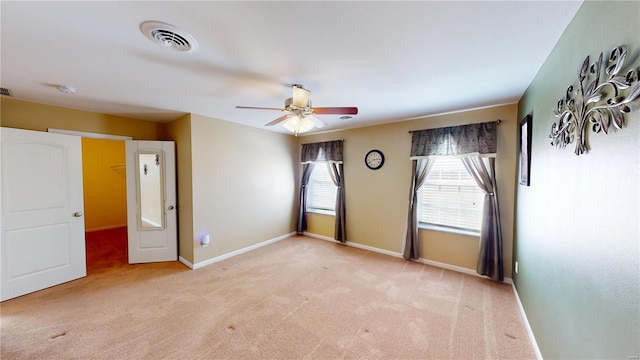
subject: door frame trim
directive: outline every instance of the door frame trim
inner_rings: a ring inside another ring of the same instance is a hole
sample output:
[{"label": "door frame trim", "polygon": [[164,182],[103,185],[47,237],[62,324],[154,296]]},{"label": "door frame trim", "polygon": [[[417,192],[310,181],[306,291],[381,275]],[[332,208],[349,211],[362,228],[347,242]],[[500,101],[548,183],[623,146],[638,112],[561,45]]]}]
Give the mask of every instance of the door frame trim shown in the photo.
[{"label": "door frame trim", "polygon": [[84,138],[104,139],[111,140],[122,140],[124,141],[129,140],[133,140],[133,137],[129,136],[114,135],[108,134],[95,133],[78,131],[68,130],[62,129],[48,128],[47,131],[51,133],[63,134],[80,136]]}]

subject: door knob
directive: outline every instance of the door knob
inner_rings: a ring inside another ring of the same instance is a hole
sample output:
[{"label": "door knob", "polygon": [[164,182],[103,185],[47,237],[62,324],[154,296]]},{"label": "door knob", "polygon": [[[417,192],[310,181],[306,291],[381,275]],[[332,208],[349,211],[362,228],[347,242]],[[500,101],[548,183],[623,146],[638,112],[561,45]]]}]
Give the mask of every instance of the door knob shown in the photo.
[{"label": "door knob", "polygon": [[72,215],[75,217],[80,217],[82,216],[82,212],[76,212]]}]

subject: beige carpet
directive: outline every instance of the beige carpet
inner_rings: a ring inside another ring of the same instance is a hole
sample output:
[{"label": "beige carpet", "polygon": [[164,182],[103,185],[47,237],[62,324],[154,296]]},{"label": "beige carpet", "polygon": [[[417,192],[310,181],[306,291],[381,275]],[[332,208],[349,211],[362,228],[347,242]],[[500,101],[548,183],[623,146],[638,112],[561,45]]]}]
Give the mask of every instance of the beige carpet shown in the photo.
[{"label": "beige carpet", "polygon": [[304,359],[341,359],[345,358],[388,359],[516,359],[535,358],[522,321],[511,286],[379,254],[306,237],[293,237],[197,270],[190,270],[179,263],[129,265],[116,261],[108,267],[92,266],[88,277],[1,303],[1,359],[7,359]]}]

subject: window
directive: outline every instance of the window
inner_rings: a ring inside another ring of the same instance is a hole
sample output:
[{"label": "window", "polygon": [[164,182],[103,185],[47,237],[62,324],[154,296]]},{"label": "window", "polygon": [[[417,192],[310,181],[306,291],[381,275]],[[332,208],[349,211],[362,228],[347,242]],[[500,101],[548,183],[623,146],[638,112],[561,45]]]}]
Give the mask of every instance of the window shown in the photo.
[{"label": "window", "polygon": [[335,214],[335,207],[337,187],[334,184],[329,173],[329,163],[316,163],[311,175],[307,188],[307,210],[311,212],[317,212]]},{"label": "window", "polygon": [[418,214],[420,223],[443,227],[453,231],[457,230],[479,232],[481,224],[484,194],[468,172],[459,158],[437,158],[418,194],[419,203]]}]

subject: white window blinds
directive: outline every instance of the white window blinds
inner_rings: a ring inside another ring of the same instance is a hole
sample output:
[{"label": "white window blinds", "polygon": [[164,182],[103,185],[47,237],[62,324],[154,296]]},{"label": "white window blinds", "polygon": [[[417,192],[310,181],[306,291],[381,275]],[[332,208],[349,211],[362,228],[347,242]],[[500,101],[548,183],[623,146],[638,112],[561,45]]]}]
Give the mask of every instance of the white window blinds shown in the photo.
[{"label": "white window blinds", "polygon": [[314,168],[307,186],[307,208],[313,210],[335,211],[336,193],[337,189],[330,177],[327,163],[317,163]]},{"label": "white window blinds", "polygon": [[419,206],[418,213],[419,221],[423,223],[480,232],[484,194],[467,171],[459,158],[437,158],[419,192]]}]

